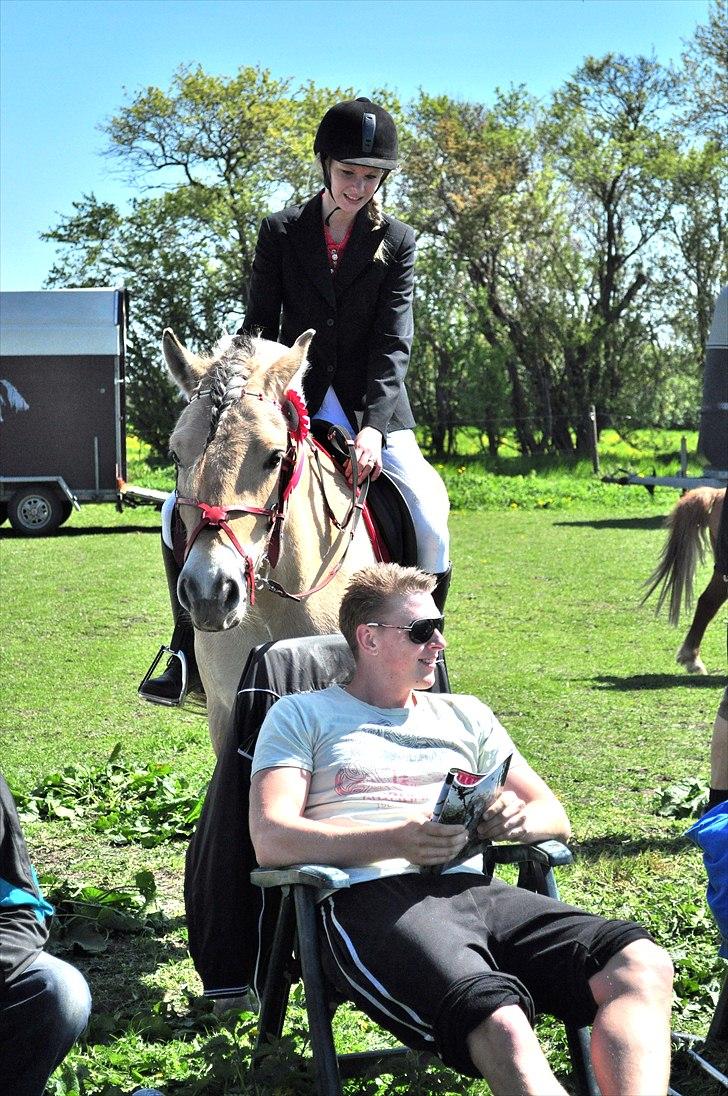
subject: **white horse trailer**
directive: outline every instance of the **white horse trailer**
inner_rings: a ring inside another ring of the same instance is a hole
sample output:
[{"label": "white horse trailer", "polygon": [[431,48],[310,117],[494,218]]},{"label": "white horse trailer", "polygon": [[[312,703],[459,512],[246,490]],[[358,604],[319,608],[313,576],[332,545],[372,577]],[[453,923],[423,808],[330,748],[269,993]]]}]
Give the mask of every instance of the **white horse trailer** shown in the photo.
[{"label": "white horse trailer", "polygon": [[128,292],[120,287],[0,293],[0,521],[8,517],[13,527],[26,535],[44,535],[55,531],[83,501],[144,502],[161,503],[165,494],[126,487],[125,406],[125,370]]}]

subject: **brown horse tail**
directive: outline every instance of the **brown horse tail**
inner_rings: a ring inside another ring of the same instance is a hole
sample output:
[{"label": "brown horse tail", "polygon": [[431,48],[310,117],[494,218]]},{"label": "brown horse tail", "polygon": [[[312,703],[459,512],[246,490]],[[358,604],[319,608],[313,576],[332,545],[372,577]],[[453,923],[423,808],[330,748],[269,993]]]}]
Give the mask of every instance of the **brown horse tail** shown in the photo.
[{"label": "brown horse tail", "polygon": [[693,603],[693,581],[698,562],[704,563],[706,550],[710,548],[709,518],[716,499],[716,489],[702,487],[689,491],[679,500],[665,520],[665,527],[670,531],[662,550],[658,565],[643,585],[648,588],[641,601],[642,605],[660,585],[656,614],[660,611],[669,594],[669,622],[673,625],[678,625],[683,599],[687,611]]}]

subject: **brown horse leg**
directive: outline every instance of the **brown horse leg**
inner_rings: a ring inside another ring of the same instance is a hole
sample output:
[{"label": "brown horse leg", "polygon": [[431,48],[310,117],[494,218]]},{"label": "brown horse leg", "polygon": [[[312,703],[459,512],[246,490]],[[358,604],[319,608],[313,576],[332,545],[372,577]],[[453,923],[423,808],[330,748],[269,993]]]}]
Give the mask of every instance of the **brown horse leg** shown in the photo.
[{"label": "brown horse leg", "polygon": [[707,670],[699,654],[700,645],[707,627],[728,596],[728,585],[718,571],[714,570],[710,582],[699,598],[692,624],[676,656],[676,661],[686,669],[688,673],[699,674],[707,674]]}]

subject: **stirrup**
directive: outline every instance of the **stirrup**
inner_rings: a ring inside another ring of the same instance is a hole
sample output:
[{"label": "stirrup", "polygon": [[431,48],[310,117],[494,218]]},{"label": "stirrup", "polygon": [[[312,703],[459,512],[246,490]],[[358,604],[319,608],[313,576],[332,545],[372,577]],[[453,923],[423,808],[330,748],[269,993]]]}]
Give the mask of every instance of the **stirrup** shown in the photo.
[{"label": "stirrup", "polygon": [[[193,713],[206,716],[207,712],[206,704],[198,693],[188,693],[188,670],[187,659],[183,651],[177,651],[167,645],[162,645],[149,667],[137,690],[139,697],[147,702],[170,707],[184,707]],[[182,684],[178,697],[167,698],[148,693],[144,689],[147,682],[153,677],[158,666],[165,655],[179,660],[182,677]]]}]

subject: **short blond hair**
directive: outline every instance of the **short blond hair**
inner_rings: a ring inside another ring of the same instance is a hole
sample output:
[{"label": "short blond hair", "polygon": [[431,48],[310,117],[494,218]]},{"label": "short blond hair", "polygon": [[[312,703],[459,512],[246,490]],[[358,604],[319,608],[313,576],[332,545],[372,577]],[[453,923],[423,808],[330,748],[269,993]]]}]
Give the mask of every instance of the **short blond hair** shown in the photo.
[{"label": "short blond hair", "polygon": [[339,611],[339,627],[355,657],[358,653],[356,634],[358,626],[378,619],[387,610],[388,604],[394,597],[405,597],[417,594],[432,594],[436,585],[436,577],[415,567],[406,567],[393,563],[371,565],[360,570],[352,576],[341,603]]}]

